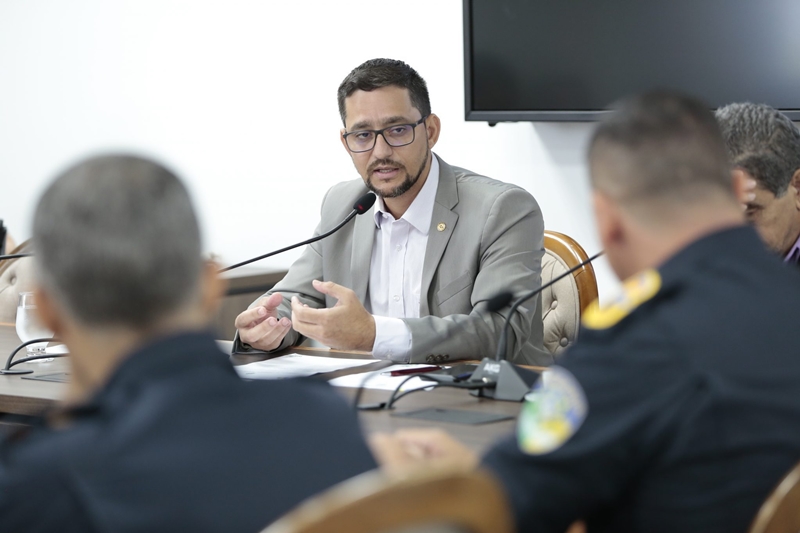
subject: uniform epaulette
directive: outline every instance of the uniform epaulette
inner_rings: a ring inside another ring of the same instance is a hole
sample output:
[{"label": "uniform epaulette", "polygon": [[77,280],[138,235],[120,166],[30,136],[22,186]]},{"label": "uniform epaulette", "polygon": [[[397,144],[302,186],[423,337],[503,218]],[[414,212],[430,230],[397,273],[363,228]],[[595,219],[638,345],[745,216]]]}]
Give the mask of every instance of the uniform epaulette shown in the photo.
[{"label": "uniform epaulette", "polygon": [[624,283],[620,295],[611,302],[601,307],[597,300],[588,306],[582,316],[582,323],[586,328],[599,330],[609,328],[615,325],[643,303],[654,297],[659,291],[662,285],[660,273],[653,269],[648,269],[627,279]]}]

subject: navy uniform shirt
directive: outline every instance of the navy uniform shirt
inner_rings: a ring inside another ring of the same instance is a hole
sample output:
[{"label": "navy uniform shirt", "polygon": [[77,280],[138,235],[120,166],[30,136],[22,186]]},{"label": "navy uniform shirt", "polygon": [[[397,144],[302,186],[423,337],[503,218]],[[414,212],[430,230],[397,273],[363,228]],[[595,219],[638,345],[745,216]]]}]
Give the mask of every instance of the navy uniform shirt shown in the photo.
[{"label": "navy uniform shirt", "polygon": [[243,382],[209,335],[184,334],[154,342],[124,361],[104,388],[87,404],[71,411],[71,422],[61,430],[41,425],[0,444],[0,532],[123,532],[127,531],[170,532],[257,532],[306,498],[330,486],[376,466],[361,436],[355,413],[326,383],[308,380]]},{"label": "navy uniform shirt", "polygon": [[798,348],[797,303],[800,299],[800,274],[766,251],[751,227],[739,227],[712,234],[689,245],[656,270],[644,272],[627,282],[622,296],[607,307],[586,312],[579,342],[557,363],[561,367],[532,394],[519,417],[518,435],[496,446],[483,460],[502,480],[510,496],[521,532],[563,532],[575,519],[584,519],[590,531],[667,533],[745,532],[769,492],[800,458],[800,352]]}]

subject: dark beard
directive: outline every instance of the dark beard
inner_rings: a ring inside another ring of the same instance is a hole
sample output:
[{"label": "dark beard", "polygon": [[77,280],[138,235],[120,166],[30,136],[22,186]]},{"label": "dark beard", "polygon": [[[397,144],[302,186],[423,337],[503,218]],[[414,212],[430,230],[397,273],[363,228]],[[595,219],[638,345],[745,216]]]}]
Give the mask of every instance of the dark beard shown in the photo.
[{"label": "dark beard", "polygon": [[[378,196],[384,198],[395,198],[400,196],[410,190],[420,178],[430,154],[429,152],[424,159],[418,171],[414,177],[406,172],[406,178],[403,182],[387,193],[383,193],[373,186],[372,182],[368,179],[366,183],[367,188],[373,192]],[[372,166],[377,166],[384,164],[396,165],[402,167],[395,162],[390,160],[380,160],[375,162]]]}]

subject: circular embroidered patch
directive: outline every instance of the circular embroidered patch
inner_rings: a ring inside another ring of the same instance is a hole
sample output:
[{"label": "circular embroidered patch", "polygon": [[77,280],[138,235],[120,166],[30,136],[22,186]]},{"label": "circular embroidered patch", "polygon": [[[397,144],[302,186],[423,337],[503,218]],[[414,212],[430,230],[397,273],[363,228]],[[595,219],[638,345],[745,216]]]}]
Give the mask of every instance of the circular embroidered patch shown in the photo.
[{"label": "circular embroidered patch", "polygon": [[527,394],[518,422],[517,433],[520,450],[533,456],[548,453],[559,448],[576,433],[586,417],[588,409],[586,398],[582,388],[571,372],[561,367],[553,366],[543,372],[542,378],[535,384],[531,392]]}]

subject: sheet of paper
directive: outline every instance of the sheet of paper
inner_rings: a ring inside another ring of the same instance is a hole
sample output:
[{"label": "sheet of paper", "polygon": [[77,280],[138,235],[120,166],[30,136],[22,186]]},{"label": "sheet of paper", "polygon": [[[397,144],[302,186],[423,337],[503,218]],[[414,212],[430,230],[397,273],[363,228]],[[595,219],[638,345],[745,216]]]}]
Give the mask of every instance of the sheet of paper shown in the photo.
[{"label": "sheet of paper", "polygon": [[240,377],[248,379],[278,379],[309,376],[319,373],[329,372],[356,367],[376,362],[374,359],[350,359],[304,355],[295,353],[291,353],[276,358],[237,366],[235,368]]},{"label": "sheet of paper", "polygon": [[[395,365],[384,368],[378,371],[355,374],[339,377],[329,381],[330,384],[334,386],[356,388],[362,386],[368,389],[391,390],[395,390],[407,376],[391,376],[387,374],[392,371],[431,366],[422,364],[412,364],[408,365]],[[434,386],[435,383],[415,377],[404,384],[400,392],[430,387]]]},{"label": "sheet of paper", "polygon": [[216,340],[217,345],[220,350],[221,351],[227,354],[231,354],[232,350],[233,341],[223,340]]}]

